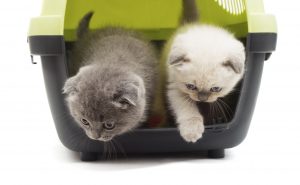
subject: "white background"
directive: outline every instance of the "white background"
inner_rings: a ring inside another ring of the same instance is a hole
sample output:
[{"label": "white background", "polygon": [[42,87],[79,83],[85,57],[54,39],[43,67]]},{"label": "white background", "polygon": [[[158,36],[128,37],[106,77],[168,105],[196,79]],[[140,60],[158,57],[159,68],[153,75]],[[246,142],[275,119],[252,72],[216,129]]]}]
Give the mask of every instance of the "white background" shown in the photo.
[{"label": "white background", "polygon": [[256,108],[248,135],[245,141],[239,146],[229,150],[225,159],[217,160],[185,158],[135,159],[118,161],[87,163],[81,162],[75,154],[64,148],[58,139],[50,113],[44,87],[40,63],[32,65],[30,61],[26,36],[30,17],[39,15],[41,0],[14,0],[4,1],[0,0],[0,44],[1,48],[0,87],[0,185],[15,184],[82,184],[161,184],[259,184],[300,184],[300,93],[300,61],[299,56],[300,48],[300,3],[296,0],[287,0],[283,1],[265,0],[266,12],[275,14],[277,19],[279,36],[277,50],[265,64],[261,87]]}]

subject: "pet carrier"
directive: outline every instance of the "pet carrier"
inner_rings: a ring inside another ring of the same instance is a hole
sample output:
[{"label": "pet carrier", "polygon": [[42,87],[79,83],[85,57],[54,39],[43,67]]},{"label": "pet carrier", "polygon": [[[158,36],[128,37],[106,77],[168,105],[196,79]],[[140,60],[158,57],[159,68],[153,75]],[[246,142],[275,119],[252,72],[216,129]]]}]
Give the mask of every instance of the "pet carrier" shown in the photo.
[{"label": "pet carrier", "polygon": [[[81,153],[81,160],[96,160],[98,155],[104,152],[103,148],[104,142],[91,140],[85,134],[82,129],[78,127],[70,115],[65,103],[62,88],[66,80],[70,75],[68,55],[69,51],[76,39],[76,30],[79,20],[88,12],[92,10],[95,12],[90,25],[92,31],[110,25],[116,25],[137,30],[141,32],[148,38],[154,42],[162,42],[168,39],[178,26],[178,22],[181,12],[181,0],[78,0],[44,0],[41,16],[31,19],[28,36],[31,56],[37,55],[41,57],[43,75],[50,107],[58,135],[62,143],[71,150]],[[208,151],[208,157],[215,158],[224,158],[224,149],[236,146],[242,142],[246,136],[254,109],[261,79],[264,63],[275,49],[276,43],[276,22],[274,16],[265,14],[262,0],[197,0],[197,6],[201,15],[201,22],[213,24],[224,27],[232,32],[246,45],[246,70],[244,78],[239,86],[239,92],[232,96],[230,105],[234,112],[231,120],[217,119],[212,119],[206,123],[206,128],[203,137],[195,143],[188,143],[183,140],[176,128],[140,128],[131,133],[119,136],[118,140],[127,154],[145,154],[204,151]]]}]

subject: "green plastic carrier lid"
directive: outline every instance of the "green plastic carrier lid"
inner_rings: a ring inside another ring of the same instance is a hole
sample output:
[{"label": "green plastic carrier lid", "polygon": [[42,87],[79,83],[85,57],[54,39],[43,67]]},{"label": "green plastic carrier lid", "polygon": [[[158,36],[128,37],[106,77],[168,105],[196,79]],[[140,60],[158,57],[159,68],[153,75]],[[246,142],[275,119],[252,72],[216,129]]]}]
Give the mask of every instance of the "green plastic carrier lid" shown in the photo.
[{"label": "green plastic carrier lid", "polygon": [[[150,39],[155,40],[164,40],[168,38],[179,25],[178,24],[181,13],[181,0],[44,0],[41,16],[32,19],[30,25],[28,36],[41,35],[64,35],[65,41],[72,41],[76,40],[76,29],[79,21],[87,12],[91,11],[95,12],[90,25],[90,29],[95,30],[107,26],[120,26],[141,31]],[[238,37],[245,37],[250,32],[276,32],[276,25],[275,18],[271,15],[265,15],[262,0],[196,0],[198,8],[200,12],[201,22],[206,23],[213,24],[227,28]]]}]

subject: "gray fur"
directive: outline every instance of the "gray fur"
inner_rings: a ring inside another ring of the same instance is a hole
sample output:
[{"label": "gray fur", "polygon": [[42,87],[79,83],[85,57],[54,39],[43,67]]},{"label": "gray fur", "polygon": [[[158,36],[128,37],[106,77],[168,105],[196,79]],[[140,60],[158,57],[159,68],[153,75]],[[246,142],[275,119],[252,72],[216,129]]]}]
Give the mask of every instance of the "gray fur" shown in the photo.
[{"label": "gray fur", "polygon": [[[66,100],[71,114],[75,120],[91,139],[95,139],[103,141],[111,140],[114,136],[119,135],[136,127],[146,118],[145,113],[148,108],[148,103],[154,87],[157,60],[156,53],[151,44],[144,40],[134,32],[119,28],[110,27],[91,33],[84,33],[82,38],[78,40],[72,53],[71,61],[80,68],[80,69],[74,77],[69,78],[66,82],[63,90],[66,95]],[[110,131],[103,128],[106,123],[111,123],[115,124],[115,128]],[[89,128],[80,122],[82,118],[86,119],[90,124]]]},{"label": "gray fur", "polygon": [[95,12],[90,12],[88,13],[84,16],[80,22],[80,23],[77,30],[77,38],[82,38],[87,32],[88,34],[88,31],[89,23],[94,13]]}]

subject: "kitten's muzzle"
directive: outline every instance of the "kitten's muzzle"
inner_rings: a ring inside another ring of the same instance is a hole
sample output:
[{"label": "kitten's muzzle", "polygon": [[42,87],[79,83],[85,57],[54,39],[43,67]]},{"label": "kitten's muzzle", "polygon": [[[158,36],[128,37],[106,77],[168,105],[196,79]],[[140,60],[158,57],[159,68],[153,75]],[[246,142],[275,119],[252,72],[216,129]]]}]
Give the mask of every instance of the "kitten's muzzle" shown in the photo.
[{"label": "kitten's muzzle", "polygon": [[112,136],[101,136],[101,137],[97,139],[100,141],[106,142],[112,140]]},{"label": "kitten's muzzle", "polygon": [[206,101],[206,99],[207,101],[210,95],[210,93],[209,92],[205,92],[201,91],[202,92],[198,92],[198,100],[202,102]]}]

